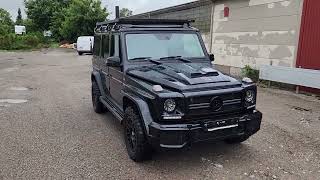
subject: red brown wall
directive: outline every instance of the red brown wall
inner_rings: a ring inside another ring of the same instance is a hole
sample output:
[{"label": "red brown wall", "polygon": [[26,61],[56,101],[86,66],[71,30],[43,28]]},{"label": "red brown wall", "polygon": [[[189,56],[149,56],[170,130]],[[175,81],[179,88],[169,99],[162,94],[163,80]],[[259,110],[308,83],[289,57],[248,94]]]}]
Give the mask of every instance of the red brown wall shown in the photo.
[{"label": "red brown wall", "polygon": [[[304,3],[302,15],[300,35],[298,53],[296,66],[302,68],[309,69],[320,70],[320,0],[304,0]],[[320,93],[320,90],[310,89],[305,88],[304,90],[313,92]],[[319,82],[320,84],[320,79]]]}]

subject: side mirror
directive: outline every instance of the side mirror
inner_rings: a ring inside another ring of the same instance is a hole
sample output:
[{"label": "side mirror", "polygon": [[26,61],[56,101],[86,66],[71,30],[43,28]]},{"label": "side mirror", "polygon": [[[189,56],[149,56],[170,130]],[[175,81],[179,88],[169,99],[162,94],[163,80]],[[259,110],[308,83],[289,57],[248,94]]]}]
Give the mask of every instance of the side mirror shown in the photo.
[{"label": "side mirror", "polygon": [[115,67],[120,67],[121,66],[121,62],[119,57],[110,57],[106,59],[106,66]]},{"label": "side mirror", "polygon": [[212,62],[213,60],[214,62],[215,58],[214,54],[209,54],[209,57]]}]

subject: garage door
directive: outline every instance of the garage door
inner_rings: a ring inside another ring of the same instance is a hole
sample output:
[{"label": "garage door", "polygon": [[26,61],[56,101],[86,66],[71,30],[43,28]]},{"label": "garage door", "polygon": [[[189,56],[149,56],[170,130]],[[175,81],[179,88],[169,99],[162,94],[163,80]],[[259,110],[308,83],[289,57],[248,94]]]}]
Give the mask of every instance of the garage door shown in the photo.
[{"label": "garage door", "polygon": [[298,56],[297,63],[297,67],[301,67],[302,68],[320,70],[320,0],[304,0],[304,4],[301,25],[301,31],[300,36]]},{"label": "garage door", "polygon": [[[304,0],[303,13],[302,11],[301,29],[300,36],[298,53],[297,60],[297,67],[308,69],[320,70],[320,0]],[[301,90],[310,92],[320,94],[320,89],[315,89],[302,87]],[[320,84],[320,79],[319,82]]]}]

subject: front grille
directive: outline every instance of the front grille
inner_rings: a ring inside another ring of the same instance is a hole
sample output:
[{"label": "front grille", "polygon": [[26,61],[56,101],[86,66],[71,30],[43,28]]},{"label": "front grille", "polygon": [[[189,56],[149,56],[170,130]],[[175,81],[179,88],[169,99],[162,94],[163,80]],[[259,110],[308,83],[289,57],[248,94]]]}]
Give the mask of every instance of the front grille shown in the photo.
[{"label": "front grille", "polygon": [[[242,103],[242,92],[236,92],[232,93],[215,95],[200,96],[188,98],[187,107],[187,113],[185,113],[189,116],[201,116],[210,114],[214,115],[218,115],[231,113],[235,113],[241,111],[243,106]],[[218,99],[222,102],[219,108],[215,107],[214,108],[213,99]]]}]

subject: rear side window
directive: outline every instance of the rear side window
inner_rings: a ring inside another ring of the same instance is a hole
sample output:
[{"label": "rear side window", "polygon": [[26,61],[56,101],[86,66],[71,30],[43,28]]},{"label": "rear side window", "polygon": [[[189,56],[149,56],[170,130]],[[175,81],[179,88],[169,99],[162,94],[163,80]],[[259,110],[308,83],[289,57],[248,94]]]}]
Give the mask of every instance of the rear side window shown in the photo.
[{"label": "rear side window", "polygon": [[110,49],[109,38],[110,40],[109,35],[103,35],[103,46],[102,44],[103,48],[102,57],[108,58],[110,55]]},{"label": "rear side window", "polygon": [[97,36],[95,36],[94,39],[94,53],[92,53],[96,56],[100,56],[100,50],[101,36],[99,35]]},{"label": "rear side window", "polygon": [[120,44],[119,44],[120,42],[119,35],[116,34],[111,36],[111,40],[110,44],[111,44],[110,52],[110,56],[115,56],[119,57],[120,49]]}]

